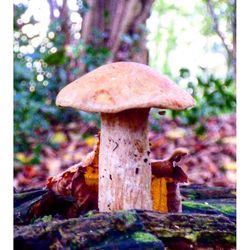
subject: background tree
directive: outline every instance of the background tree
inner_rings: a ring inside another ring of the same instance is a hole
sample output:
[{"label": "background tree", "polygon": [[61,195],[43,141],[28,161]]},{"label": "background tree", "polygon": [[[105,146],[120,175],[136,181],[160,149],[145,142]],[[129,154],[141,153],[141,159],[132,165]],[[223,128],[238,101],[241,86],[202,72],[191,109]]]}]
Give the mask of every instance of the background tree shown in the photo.
[{"label": "background tree", "polygon": [[[153,0],[128,0],[130,1],[122,0],[97,0],[77,1],[79,18],[81,22],[77,29],[71,22],[69,16],[72,14],[67,4],[67,0],[64,0],[61,8],[55,0],[48,0],[50,8],[50,16],[51,22],[56,22],[56,17],[54,16],[55,8],[59,10],[62,21],[62,33],[65,33],[64,47],[74,47],[78,48],[77,55],[68,53],[70,60],[70,68],[76,67],[78,70],[77,74],[82,74],[106,62],[121,61],[131,60],[143,63],[148,63],[147,50],[145,44],[145,40],[146,30],[145,26],[146,20],[149,16]],[[73,36],[76,31],[78,34],[78,41],[76,42]]]}]

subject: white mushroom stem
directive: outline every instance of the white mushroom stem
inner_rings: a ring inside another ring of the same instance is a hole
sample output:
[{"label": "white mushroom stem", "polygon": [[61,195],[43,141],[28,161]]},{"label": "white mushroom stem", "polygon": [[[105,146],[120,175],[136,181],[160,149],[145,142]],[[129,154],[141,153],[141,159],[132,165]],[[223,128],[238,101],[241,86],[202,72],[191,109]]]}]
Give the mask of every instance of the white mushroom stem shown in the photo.
[{"label": "white mushroom stem", "polygon": [[113,114],[109,114],[105,113],[101,114],[101,135],[100,142],[99,165],[99,192],[98,203],[99,211],[104,212],[108,212],[118,210],[141,209],[152,210],[151,187],[151,170],[150,153],[148,137],[148,121],[149,109],[132,109]]}]

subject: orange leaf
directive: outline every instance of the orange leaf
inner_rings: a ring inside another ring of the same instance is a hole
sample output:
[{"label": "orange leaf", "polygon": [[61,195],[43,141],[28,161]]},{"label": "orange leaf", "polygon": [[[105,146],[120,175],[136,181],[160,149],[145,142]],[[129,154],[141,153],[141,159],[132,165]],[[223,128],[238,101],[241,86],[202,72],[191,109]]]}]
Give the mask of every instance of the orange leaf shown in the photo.
[{"label": "orange leaf", "polygon": [[151,191],[153,203],[153,210],[161,212],[168,212],[167,203],[167,185],[166,178],[162,177],[163,178],[154,177],[152,178],[151,189],[152,187]]}]

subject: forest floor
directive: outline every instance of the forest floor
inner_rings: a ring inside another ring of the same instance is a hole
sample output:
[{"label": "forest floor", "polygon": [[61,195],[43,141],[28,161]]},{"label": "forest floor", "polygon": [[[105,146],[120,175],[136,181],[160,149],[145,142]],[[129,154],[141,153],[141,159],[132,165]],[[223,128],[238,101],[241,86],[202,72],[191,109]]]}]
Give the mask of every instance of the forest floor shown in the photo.
[{"label": "forest floor", "polygon": [[[162,159],[171,155],[175,148],[182,147],[189,149],[189,155],[179,164],[188,175],[190,184],[203,184],[210,186],[235,187],[236,183],[236,118],[235,114],[217,117],[212,117],[203,122],[205,130],[196,125],[192,126],[185,126],[176,120],[172,120],[164,116],[157,119],[150,117],[151,128],[149,133],[149,137],[151,145],[152,158],[157,159]],[[48,177],[53,176],[64,170],[70,166],[81,161],[86,154],[92,150],[97,141],[97,137],[98,129],[95,123],[73,122],[66,127],[59,125],[54,126],[48,138],[41,137],[40,141],[42,148],[39,154],[40,164],[30,164],[33,152],[27,153],[18,153],[15,155],[14,186],[22,189],[40,187],[44,186]]]}]

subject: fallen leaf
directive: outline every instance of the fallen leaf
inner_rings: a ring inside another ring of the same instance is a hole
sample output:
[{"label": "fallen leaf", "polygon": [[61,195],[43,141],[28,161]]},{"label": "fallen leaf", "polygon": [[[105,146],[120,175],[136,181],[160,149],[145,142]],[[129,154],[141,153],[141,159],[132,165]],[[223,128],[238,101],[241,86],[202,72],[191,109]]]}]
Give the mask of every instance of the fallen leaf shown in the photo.
[{"label": "fallen leaf", "polygon": [[30,156],[25,155],[27,154],[21,153],[16,153],[15,156],[15,158],[24,164],[25,164],[29,163],[32,159],[34,157]]},{"label": "fallen leaf", "polygon": [[85,142],[88,146],[92,147],[97,144],[97,138],[93,136],[87,136],[89,137],[85,138]]},{"label": "fallen leaf", "polygon": [[153,176],[152,178],[151,191],[153,203],[153,210],[161,212],[168,212],[167,201],[167,183],[166,178],[162,177],[162,178],[155,177]]},{"label": "fallen leaf", "polygon": [[52,143],[59,144],[61,144],[67,142],[67,138],[65,134],[62,132],[58,132],[54,133],[50,139]]},{"label": "fallen leaf", "polygon": [[227,170],[231,170],[236,171],[236,162],[227,162],[229,163],[225,163],[223,167],[223,169]]},{"label": "fallen leaf", "polygon": [[236,144],[236,137],[235,136],[231,136],[229,137],[225,137],[221,139],[221,142],[225,144]]},{"label": "fallen leaf", "polygon": [[177,128],[173,129],[169,131],[168,130],[165,134],[166,138],[173,140],[185,137],[186,133],[186,131],[184,129],[180,128]]}]

